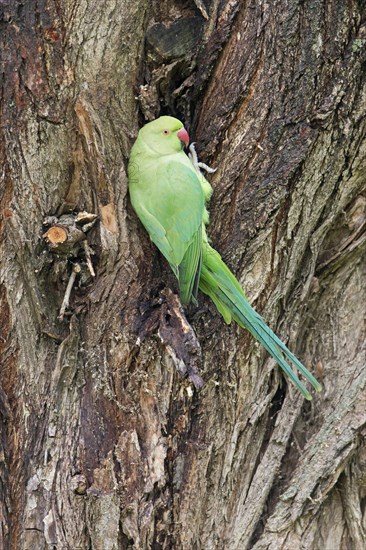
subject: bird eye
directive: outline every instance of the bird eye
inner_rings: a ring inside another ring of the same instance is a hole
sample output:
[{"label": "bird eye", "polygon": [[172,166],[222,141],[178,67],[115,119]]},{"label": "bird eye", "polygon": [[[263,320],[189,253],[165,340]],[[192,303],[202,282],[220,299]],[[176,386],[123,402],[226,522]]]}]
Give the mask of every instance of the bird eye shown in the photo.
[{"label": "bird eye", "polygon": [[162,132],[163,135],[168,135],[172,132],[168,129],[164,129]]}]

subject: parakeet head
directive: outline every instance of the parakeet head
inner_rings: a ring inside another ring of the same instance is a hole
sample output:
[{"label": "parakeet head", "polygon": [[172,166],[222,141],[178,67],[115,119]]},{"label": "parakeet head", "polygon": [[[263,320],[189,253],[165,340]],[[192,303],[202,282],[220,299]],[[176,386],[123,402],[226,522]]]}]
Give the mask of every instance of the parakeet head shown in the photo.
[{"label": "parakeet head", "polygon": [[175,118],[168,116],[163,116],[145,125],[139,132],[139,136],[148,147],[160,155],[166,155],[181,151],[183,147],[189,143],[189,136],[182,123],[182,122]]}]

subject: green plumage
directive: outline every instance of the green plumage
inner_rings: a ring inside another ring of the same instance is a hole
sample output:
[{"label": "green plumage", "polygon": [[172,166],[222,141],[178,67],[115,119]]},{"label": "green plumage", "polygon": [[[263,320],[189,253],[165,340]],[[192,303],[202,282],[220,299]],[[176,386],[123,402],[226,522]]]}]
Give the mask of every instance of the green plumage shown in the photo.
[{"label": "green plumage", "polygon": [[144,126],[140,131],[137,139],[132,148],[128,169],[129,189],[132,205],[149,234],[151,239],[168,261],[179,282],[181,301],[184,305],[196,300],[198,288],[212,299],[225,321],[229,323],[233,320],[246,329],[264,346],[300,391],[306,399],[312,399],[310,393],[291,368],[289,363],[296,367],[318,392],[322,388],[313,376],[270,329],[250,305],[239,283],[224,263],[219,255],[208,243],[205,226],[208,222],[208,215],[205,204],[210,199],[212,189],[208,181],[197,172],[191,161],[184,152],[182,140],[188,138],[181,122],[175,118],[164,116]]}]

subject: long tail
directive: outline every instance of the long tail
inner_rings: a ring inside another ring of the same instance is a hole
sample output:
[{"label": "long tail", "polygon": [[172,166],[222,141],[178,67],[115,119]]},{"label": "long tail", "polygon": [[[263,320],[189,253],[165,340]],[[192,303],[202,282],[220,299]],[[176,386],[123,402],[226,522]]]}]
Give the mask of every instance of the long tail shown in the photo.
[{"label": "long tail", "polygon": [[247,329],[264,347],[280,366],[306,399],[311,400],[311,395],[305,386],[296,375],[288,363],[293,364],[312,385],[316,391],[321,391],[321,386],[315,378],[265,323],[261,317],[249,304],[242,289],[234,276],[227,267],[217,252],[206,243],[204,243],[204,251],[199,288],[212,299],[228,324],[233,319],[242,327]]}]

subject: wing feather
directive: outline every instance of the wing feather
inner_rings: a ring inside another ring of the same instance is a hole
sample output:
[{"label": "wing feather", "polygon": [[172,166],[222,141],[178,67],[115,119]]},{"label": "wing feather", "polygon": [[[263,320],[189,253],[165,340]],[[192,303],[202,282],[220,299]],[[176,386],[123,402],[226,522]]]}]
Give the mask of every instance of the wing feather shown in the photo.
[{"label": "wing feather", "polygon": [[178,275],[181,301],[183,305],[188,304],[191,300],[196,301],[201,266],[202,252],[202,238],[201,229],[199,228],[194,236],[192,241],[186,252],[180,265],[179,266],[179,277]]},{"label": "wing feather", "polygon": [[202,220],[204,209],[204,194],[198,177],[193,167],[186,163],[187,156],[183,152],[178,154],[157,159],[155,165],[149,164],[149,169],[145,171],[140,168],[138,174],[130,184],[130,195],[133,206],[154,243],[166,258],[170,264],[179,281],[182,303],[188,303],[197,290],[197,281],[201,264],[202,248]]}]

